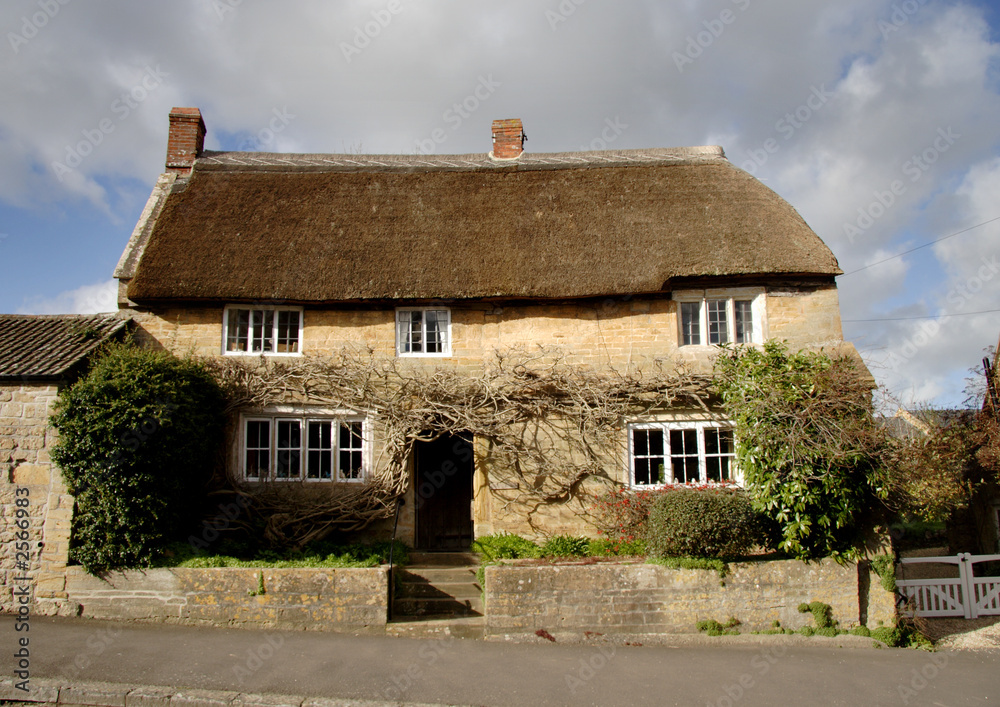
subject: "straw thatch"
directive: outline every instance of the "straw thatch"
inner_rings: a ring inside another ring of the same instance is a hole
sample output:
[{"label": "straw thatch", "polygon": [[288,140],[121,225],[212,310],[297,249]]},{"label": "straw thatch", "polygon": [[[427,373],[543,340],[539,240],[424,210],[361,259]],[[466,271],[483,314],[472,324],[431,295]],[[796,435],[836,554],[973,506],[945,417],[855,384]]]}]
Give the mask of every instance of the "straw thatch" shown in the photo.
[{"label": "straw thatch", "polygon": [[673,278],[706,276],[835,275],[841,272],[832,253],[788,203],[753,177],[729,163],[716,147],[673,150],[523,156],[515,164],[500,166],[481,156],[422,157],[410,156],[261,155],[241,153],[208,153],[198,160],[190,180],[178,180],[156,219],[127,292],[131,300],[280,300],[300,302],[494,298],[574,298],[668,291]]}]

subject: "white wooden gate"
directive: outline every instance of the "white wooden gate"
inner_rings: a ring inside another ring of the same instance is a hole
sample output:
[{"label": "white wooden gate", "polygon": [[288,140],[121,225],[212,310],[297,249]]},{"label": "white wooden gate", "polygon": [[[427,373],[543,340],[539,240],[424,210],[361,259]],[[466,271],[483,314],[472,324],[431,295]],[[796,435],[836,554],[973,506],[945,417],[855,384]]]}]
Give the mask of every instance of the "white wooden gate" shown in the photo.
[{"label": "white wooden gate", "polygon": [[909,580],[897,580],[896,584],[899,592],[907,601],[908,609],[912,603],[912,612],[921,617],[944,617],[961,616],[965,618],[975,618],[988,615],[1000,615],[1000,577],[974,577],[974,565],[981,562],[1000,561],[1000,555],[972,555],[968,553],[961,553],[953,557],[936,557],[904,558],[899,561],[903,564],[936,563],[957,565],[959,577]]}]

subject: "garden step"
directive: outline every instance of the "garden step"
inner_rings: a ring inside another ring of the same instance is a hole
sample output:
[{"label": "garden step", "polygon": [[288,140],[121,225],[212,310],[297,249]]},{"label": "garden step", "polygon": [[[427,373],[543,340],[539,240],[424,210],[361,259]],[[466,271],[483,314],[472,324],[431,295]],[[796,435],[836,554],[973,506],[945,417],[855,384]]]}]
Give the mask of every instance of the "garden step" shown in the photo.
[{"label": "garden step", "polygon": [[419,567],[410,565],[403,568],[397,568],[395,572],[397,581],[406,582],[418,582],[435,584],[440,583],[474,583],[476,579],[476,571],[479,567],[467,567],[433,568]]},{"label": "garden step", "polygon": [[480,565],[480,555],[469,552],[432,552],[410,551],[408,560],[409,566],[432,567],[475,566]]},{"label": "garden step", "polygon": [[462,599],[448,597],[442,598],[397,598],[393,604],[393,616],[466,616],[483,614],[483,605],[481,596]]},{"label": "garden step", "polygon": [[401,617],[392,621],[386,625],[386,634],[392,636],[414,638],[431,638],[444,637],[482,639],[485,633],[485,618],[481,616],[472,616],[454,617],[450,616],[440,617],[424,616],[426,617]]},{"label": "garden step", "polygon": [[477,584],[469,582],[451,583],[409,582],[404,581],[397,585],[397,598],[457,598],[461,599],[479,597],[482,593],[481,589]]}]

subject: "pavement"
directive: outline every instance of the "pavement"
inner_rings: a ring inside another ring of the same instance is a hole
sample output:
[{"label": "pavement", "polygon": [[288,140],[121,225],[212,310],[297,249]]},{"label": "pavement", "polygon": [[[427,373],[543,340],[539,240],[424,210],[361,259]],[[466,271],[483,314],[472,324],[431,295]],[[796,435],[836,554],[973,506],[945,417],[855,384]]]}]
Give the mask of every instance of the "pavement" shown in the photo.
[{"label": "pavement", "polygon": [[[736,637],[662,636],[655,645],[614,645],[597,636],[589,643],[564,644],[557,631],[555,643],[535,637],[531,643],[497,642],[451,638],[419,639],[312,632],[271,631],[114,622],[31,616],[29,631],[16,631],[13,616],[0,616],[0,699],[120,707],[181,707],[259,705],[314,707],[436,704],[459,705],[803,705],[987,705],[1000,703],[1000,652],[928,652],[874,647],[874,642],[792,636],[742,636]],[[17,661],[28,661],[28,694],[15,688]],[[27,658],[14,656],[27,636]]]}]

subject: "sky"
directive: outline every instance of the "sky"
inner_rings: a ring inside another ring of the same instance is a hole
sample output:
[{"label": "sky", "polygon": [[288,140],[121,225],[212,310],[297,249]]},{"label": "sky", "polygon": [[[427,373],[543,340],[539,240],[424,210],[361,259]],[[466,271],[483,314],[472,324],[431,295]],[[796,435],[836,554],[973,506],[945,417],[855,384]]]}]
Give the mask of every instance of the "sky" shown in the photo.
[{"label": "sky", "polygon": [[197,106],[207,121],[206,149],[300,152],[437,154],[487,152],[493,118],[522,118],[530,152],[721,145],[730,159],[789,201],[833,251],[845,273],[838,280],[845,338],[857,346],[879,383],[902,405],[960,406],[969,373],[1000,334],[1000,3],[932,0],[676,0],[507,0],[501,4],[458,0],[217,0],[125,1],[5,0],[0,9],[0,262],[3,266],[0,313],[88,313],[116,309],[112,272],[164,164],[170,107]]}]

